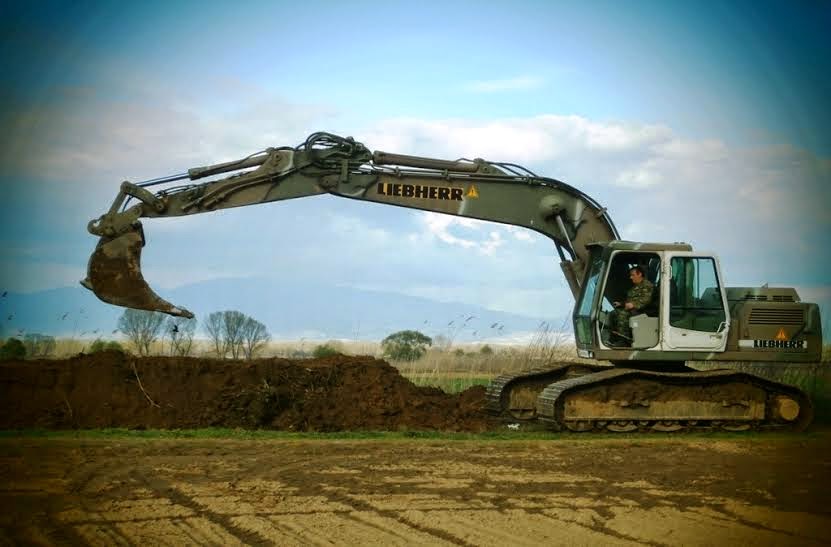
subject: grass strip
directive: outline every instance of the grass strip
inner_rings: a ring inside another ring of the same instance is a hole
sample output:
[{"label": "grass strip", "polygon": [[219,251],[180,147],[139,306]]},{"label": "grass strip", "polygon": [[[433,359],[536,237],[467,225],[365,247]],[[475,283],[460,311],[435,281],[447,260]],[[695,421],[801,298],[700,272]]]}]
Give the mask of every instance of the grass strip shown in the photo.
[{"label": "grass strip", "polygon": [[828,439],[831,433],[828,428],[816,428],[800,433],[774,432],[751,432],[739,433],[718,431],[710,432],[675,433],[592,433],[588,434],[564,432],[536,431],[493,431],[478,433],[428,431],[356,431],[334,432],[296,432],[223,428],[177,429],[168,430],[158,429],[141,429],[110,428],[82,430],[46,430],[42,429],[0,430],[0,439],[42,438],[49,439],[142,439],[150,440],[171,439],[288,440],[382,440],[387,441],[408,440],[471,441],[542,441],[587,442],[612,440],[654,442],[701,440],[743,440],[748,441],[769,440],[798,441]]}]

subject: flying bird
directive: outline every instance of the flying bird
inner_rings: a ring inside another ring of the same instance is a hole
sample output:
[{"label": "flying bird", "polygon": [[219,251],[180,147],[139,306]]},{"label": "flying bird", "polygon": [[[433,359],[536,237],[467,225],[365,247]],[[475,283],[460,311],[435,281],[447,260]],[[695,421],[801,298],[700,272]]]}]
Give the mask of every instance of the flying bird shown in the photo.
[{"label": "flying bird", "polygon": [[12,315],[11,313],[7,318],[7,320],[11,321],[14,317],[13,313]]},{"label": "flying bird", "polygon": [[172,334],[173,333],[177,333],[179,332],[178,325],[176,325],[174,324],[171,329]]},{"label": "flying bird", "polygon": [[65,320],[68,316],[69,313],[67,311],[66,314],[65,312],[61,318],[61,320]]},{"label": "flying bird", "polygon": [[6,297],[7,295],[7,291],[3,291],[2,295],[0,295],[0,297]]}]

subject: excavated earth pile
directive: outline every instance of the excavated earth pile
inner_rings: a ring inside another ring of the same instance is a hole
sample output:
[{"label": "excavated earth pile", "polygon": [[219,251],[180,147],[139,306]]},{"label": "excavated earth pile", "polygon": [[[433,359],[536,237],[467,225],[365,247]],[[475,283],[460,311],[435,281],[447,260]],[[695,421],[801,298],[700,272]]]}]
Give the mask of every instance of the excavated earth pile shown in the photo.
[{"label": "excavated earth pile", "polygon": [[386,362],[369,357],[337,356],[314,360],[263,359],[251,361],[231,361],[184,357],[135,357],[110,351],[63,360],[10,361],[0,364],[0,429],[42,428],[59,429],[124,427],[129,428],[157,428],[238,427],[297,431],[414,430],[482,431],[492,427],[492,420],[484,413],[485,389],[479,385],[455,396],[434,388],[417,387]]}]

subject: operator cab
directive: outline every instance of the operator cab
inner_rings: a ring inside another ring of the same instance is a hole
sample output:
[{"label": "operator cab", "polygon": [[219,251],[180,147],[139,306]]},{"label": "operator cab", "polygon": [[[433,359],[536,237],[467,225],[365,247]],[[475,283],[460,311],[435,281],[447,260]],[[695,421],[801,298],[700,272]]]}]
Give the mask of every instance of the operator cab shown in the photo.
[{"label": "operator cab", "polygon": [[[651,244],[615,241],[590,245],[588,271],[574,313],[575,337],[579,356],[616,360],[631,358],[636,351],[638,360],[673,360],[664,352],[673,352],[682,360],[688,358],[690,352],[721,352],[725,349],[729,324],[727,302],[717,259],[711,254],[694,252],[688,244]],[[650,300],[623,318],[616,317],[615,302],[625,302],[633,285],[628,272],[637,265],[644,272],[644,278],[654,286]],[[621,322],[628,325],[629,329],[620,329]]]}]

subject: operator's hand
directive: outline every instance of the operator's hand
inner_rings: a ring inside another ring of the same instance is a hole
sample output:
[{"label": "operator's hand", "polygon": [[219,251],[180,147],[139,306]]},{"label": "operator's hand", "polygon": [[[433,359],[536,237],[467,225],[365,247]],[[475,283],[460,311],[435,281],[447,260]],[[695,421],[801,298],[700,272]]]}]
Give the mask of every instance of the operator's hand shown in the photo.
[{"label": "operator's hand", "polygon": [[635,308],[634,304],[630,302],[626,302],[624,306],[625,309],[628,310],[632,310]]}]

